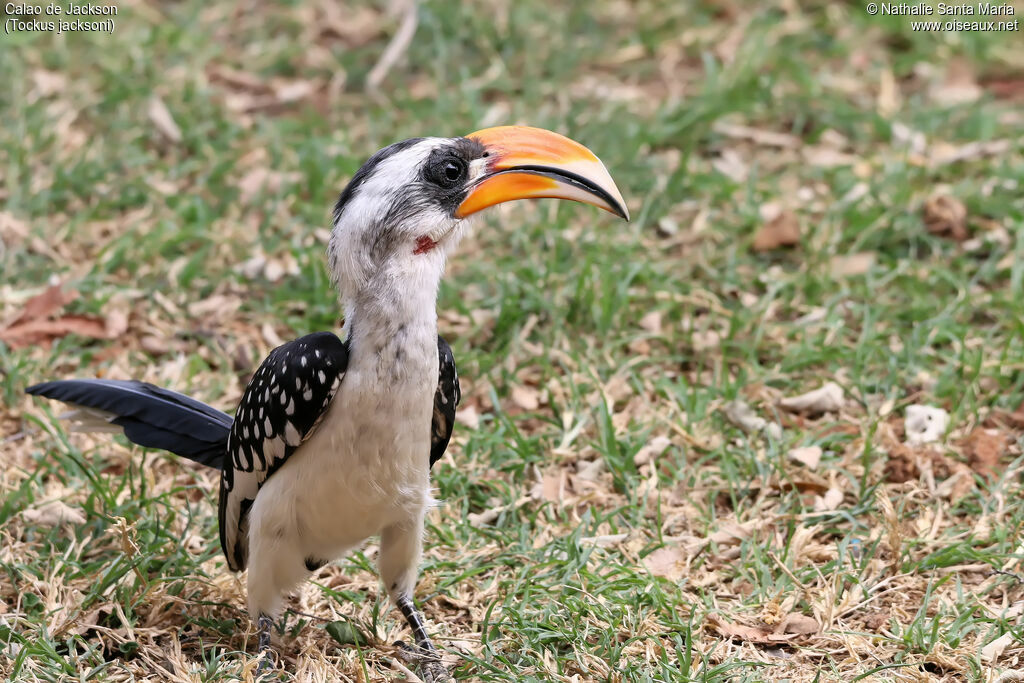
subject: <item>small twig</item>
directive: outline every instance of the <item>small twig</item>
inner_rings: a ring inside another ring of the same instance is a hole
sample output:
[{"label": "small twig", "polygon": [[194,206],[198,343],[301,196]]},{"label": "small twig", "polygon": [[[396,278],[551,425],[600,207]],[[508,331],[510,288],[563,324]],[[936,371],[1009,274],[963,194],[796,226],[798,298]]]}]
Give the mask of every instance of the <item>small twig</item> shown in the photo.
[{"label": "small twig", "polygon": [[4,438],[1,443],[5,444],[14,442],[20,440],[24,438],[29,434],[25,431],[19,431]]},{"label": "small twig", "polygon": [[1012,578],[1019,584],[1024,584],[1024,577],[1016,573],[1004,570],[998,569],[993,569],[990,574],[990,576],[1000,575],[1007,576]]},{"label": "small twig", "polygon": [[391,664],[392,668],[405,675],[411,683],[422,683],[422,679],[421,679],[407,667],[396,657],[391,660]]},{"label": "small twig", "polygon": [[325,618],[321,616],[310,614],[297,610],[290,608],[286,608],[285,612],[289,612],[295,615],[301,616],[313,620],[319,621],[323,623],[330,623],[332,620]]},{"label": "small twig", "polygon": [[418,5],[417,0],[406,0],[402,23],[378,61],[368,74],[366,82],[366,89],[373,92],[378,91],[379,87],[397,61],[404,55],[412,41],[418,25]]}]

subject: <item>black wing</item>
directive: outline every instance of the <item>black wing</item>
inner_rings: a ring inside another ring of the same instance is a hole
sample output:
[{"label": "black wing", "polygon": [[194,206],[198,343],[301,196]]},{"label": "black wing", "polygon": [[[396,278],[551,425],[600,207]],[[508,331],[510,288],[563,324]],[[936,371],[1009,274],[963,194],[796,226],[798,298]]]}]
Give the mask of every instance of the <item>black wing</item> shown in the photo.
[{"label": "black wing", "polygon": [[348,365],[348,344],[329,331],[305,336],[274,349],[264,361],[249,383],[238,407],[228,440],[220,486],[219,524],[222,549],[232,570],[240,571],[246,567],[248,546],[246,534],[249,510],[261,486],[314,431],[340,386]]},{"label": "black wing", "polygon": [[136,380],[83,379],[54,381],[37,384],[26,389],[27,393],[62,401],[71,405],[86,409],[86,423],[87,429],[111,424],[120,426],[128,440],[143,447],[164,449],[204,465],[220,468],[232,420],[231,416],[201,402],[179,393]]},{"label": "black wing", "polygon": [[439,334],[438,339],[439,365],[439,378],[434,400],[431,436],[430,467],[442,457],[451,438],[456,410],[461,398],[461,392],[455,363],[451,348]]}]

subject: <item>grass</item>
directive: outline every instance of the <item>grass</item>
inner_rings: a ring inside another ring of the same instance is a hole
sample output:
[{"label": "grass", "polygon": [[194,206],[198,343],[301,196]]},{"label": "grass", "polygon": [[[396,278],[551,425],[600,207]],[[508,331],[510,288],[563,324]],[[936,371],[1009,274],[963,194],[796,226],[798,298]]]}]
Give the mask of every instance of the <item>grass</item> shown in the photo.
[{"label": "grass", "polygon": [[[635,220],[626,226],[575,204],[525,203],[494,212],[452,262],[439,300],[440,331],[453,345],[463,384],[462,424],[433,477],[444,504],[430,516],[418,598],[459,680],[992,680],[1023,665],[1021,427],[1010,415],[1024,400],[1024,124],[1020,33],[916,33],[907,18],[869,17],[858,4],[634,3],[422,3],[416,39],[375,96],[363,85],[399,21],[374,3],[338,13],[326,2],[274,4],[184,2],[120,5],[114,35],[4,35],[0,140],[0,307],[6,321],[54,277],[81,291],[70,311],[129,320],[126,333],[102,341],[67,335],[48,347],[0,348],[2,375],[0,502],[0,670],[12,680],[248,680],[255,642],[244,613],[244,584],[225,570],[216,541],[215,476],[105,435],[66,434],[53,407],[25,398],[23,387],[48,377],[102,376],[146,378],[231,411],[251,370],[278,339],[339,326],[340,311],[323,270],[324,235],[331,202],[364,158],[386,143],[414,135],[457,135],[496,123],[519,122],[560,130],[598,151],[626,196]],[[294,599],[277,635],[287,669],[299,680],[400,680],[389,643],[407,634],[378,584],[374,544],[319,573]],[[950,429],[934,446],[904,446],[904,408],[917,402],[949,411]],[[925,200],[942,193],[966,206],[969,240],[930,233],[921,217]],[[788,414],[777,403],[829,381],[844,388],[844,408],[821,415]],[[752,249],[754,234],[779,210],[792,211],[801,227],[798,245],[764,252]],[[783,427],[781,438],[742,432],[722,409],[736,398]],[[995,430],[998,462],[988,474],[965,437],[983,428]],[[181,138],[160,131],[149,112],[154,96],[166,104]],[[814,620],[813,632],[767,637],[792,614]],[[365,643],[341,645],[321,620],[354,625]],[[801,445],[822,448],[821,463],[810,469],[786,455]],[[846,273],[843,258],[860,253],[872,262]],[[78,514],[55,520],[55,498]]]}]

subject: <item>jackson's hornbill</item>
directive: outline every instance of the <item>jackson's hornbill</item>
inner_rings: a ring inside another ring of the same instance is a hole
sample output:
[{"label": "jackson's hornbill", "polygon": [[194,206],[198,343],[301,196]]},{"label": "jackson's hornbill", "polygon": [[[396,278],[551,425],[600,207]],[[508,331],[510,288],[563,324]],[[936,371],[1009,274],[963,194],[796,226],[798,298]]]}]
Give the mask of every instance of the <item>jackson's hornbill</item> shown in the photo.
[{"label": "jackson's hornbill", "polygon": [[[141,382],[94,379],[46,382],[29,388],[28,392],[74,404],[100,426],[119,425],[134,444],[163,449],[222,470],[219,507],[220,539],[230,569],[248,571],[249,613],[258,623],[260,651],[269,654],[271,625],[286,593],[326,562],[337,559],[372,535],[380,534],[379,570],[387,589],[406,619],[422,652],[434,650],[412,598],[422,546],[424,515],[433,503],[428,471],[448,446],[460,393],[452,351],[437,332],[436,298],[446,259],[462,238],[467,217],[502,201],[539,197],[570,199],[595,205],[629,220],[623,199],[601,161],[585,147],[561,135],[535,128],[509,126],[481,130],[466,137],[410,139],[390,145],[373,155],[355,174],[336,202],[328,254],[329,271],[345,306],[346,340],[326,331],[309,335],[275,348],[250,380],[234,418],[191,398]],[[429,679],[446,676],[435,663],[423,668]]]}]

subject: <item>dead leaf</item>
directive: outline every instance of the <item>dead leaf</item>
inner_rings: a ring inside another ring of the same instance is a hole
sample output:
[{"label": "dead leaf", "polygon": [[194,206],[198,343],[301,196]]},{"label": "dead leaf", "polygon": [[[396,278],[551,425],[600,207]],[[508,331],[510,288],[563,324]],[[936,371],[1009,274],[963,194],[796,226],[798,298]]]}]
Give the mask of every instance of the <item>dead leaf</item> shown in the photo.
[{"label": "dead leaf", "polygon": [[26,523],[37,525],[53,527],[65,524],[77,525],[86,523],[84,515],[77,509],[70,506],[60,500],[53,500],[36,507],[27,509],[22,512],[22,516]]},{"label": "dead leaf", "polygon": [[50,286],[41,293],[27,300],[21,312],[9,325],[14,325],[25,321],[42,318],[46,318],[53,314],[78,297],[78,292],[74,290],[62,291],[62,286],[58,284]]},{"label": "dead leaf", "polygon": [[638,451],[634,456],[634,464],[639,467],[648,463],[660,456],[671,444],[671,440],[664,436],[659,436],[653,438]]},{"label": "dead leaf", "polygon": [[961,145],[954,145],[947,143],[933,143],[930,149],[928,163],[933,169],[945,165],[1005,154],[1013,148],[1014,144],[1010,139],[998,139],[994,140],[975,141]]},{"label": "dead leaf", "polygon": [[821,628],[817,621],[812,617],[797,613],[789,613],[783,620],[780,627],[775,630],[788,634],[809,635],[817,633]]},{"label": "dead leaf", "polygon": [[962,58],[954,58],[948,63],[945,77],[942,82],[935,85],[929,90],[929,96],[932,101],[941,105],[955,105],[973,102],[982,96],[983,90],[977,83],[971,63],[967,60]]},{"label": "dead leaf", "polygon": [[562,501],[564,497],[566,482],[566,474],[564,470],[556,469],[543,473],[541,479],[535,483],[531,490],[531,496],[536,500],[541,500],[554,503],[558,503]]},{"label": "dead leaf", "polygon": [[709,615],[708,622],[718,633],[725,637],[755,644],[769,644],[782,643],[792,640],[800,635],[808,635],[816,633],[821,629],[814,618],[791,614],[774,626],[761,625],[755,626],[748,626],[726,621],[716,615]]},{"label": "dead leaf", "polygon": [[639,322],[641,328],[653,334],[661,334],[662,330],[662,315],[660,311],[651,311],[643,316]]},{"label": "dead leaf", "polygon": [[936,195],[931,197],[924,203],[922,211],[925,228],[932,234],[943,237],[948,237],[959,242],[965,241],[969,236],[967,225],[967,210],[963,203],[953,197],[946,195]]},{"label": "dead leaf", "polygon": [[826,146],[810,146],[802,149],[802,155],[805,162],[809,165],[821,168],[834,168],[844,166],[852,166],[860,161],[860,157],[845,153],[834,148]]},{"label": "dead leaf", "polygon": [[863,620],[865,629],[871,632],[878,632],[885,626],[889,624],[891,617],[891,613],[887,611],[878,611],[866,615]]},{"label": "dead leaf", "polygon": [[34,87],[34,95],[45,98],[66,91],[68,87],[67,78],[62,74],[58,72],[41,69],[37,69],[32,72],[32,79]]},{"label": "dead leaf", "polygon": [[686,554],[680,546],[666,546],[655,550],[643,558],[643,563],[650,573],[655,576],[663,577],[672,581],[678,581],[686,573]]},{"label": "dead leaf", "polygon": [[755,413],[751,407],[740,399],[736,399],[726,404],[723,409],[726,418],[733,424],[749,434],[764,432],[777,440],[782,438],[782,427],[777,423],[769,422]]},{"label": "dead leaf", "polygon": [[950,416],[945,410],[931,406],[915,405],[907,406],[905,414],[904,429],[906,436],[906,442],[913,445],[930,443],[938,441],[944,436],[949,423]]},{"label": "dead leaf", "polygon": [[1008,631],[1002,635],[985,645],[981,650],[981,659],[985,662],[990,664],[996,662],[1000,657],[1008,646],[1013,643],[1015,639],[1012,631]]},{"label": "dead leaf", "polygon": [[920,469],[918,463],[918,458],[915,450],[889,437],[885,442],[885,447],[888,453],[888,459],[885,465],[885,479],[892,483],[904,483],[908,481],[916,481],[920,476]]},{"label": "dead leaf", "polygon": [[31,320],[0,330],[0,341],[4,341],[13,348],[22,348],[35,344],[48,344],[57,339],[73,334],[96,339],[107,339],[108,335],[105,322],[101,319],[93,316],[68,314],[52,320]]},{"label": "dead leaf", "polygon": [[749,173],[749,168],[738,153],[731,149],[726,149],[721,152],[719,157],[714,158],[711,162],[713,168],[720,173],[737,183],[741,183],[745,182]]},{"label": "dead leaf", "polygon": [[153,95],[149,100],[147,106],[147,113],[151,122],[158,131],[168,140],[175,143],[181,142],[182,138],[181,131],[163,100],[158,95]]},{"label": "dead leaf", "polygon": [[800,463],[812,471],[817,468],[823,454],[822,448],[818,446],[806,446],[792,449],[788,452],[788,457],[793,460]]},{"label": "dead leaf", "polygon": [[1007,75],[1003,76],[986,77],[982,79],[982,83],[987,90],[996,98],[1013,100],[1018,99],[1024,99],[1024,76],[1017,76]]},{"label": "dead leaf", "polygon": [[726,545],[735,545],[747,538],[755,531],[761,528],[765,524],[765,520],[759,518],[740,523],[733,521],[727,521],[722,523],[718,529],[707,537],[707,541],[715,544],[719,546]]},{"label": "dead leaf", "polygon": [[306,98],[315,92],[316,88],[313,82],[305,80],[292,80],[290,81],[283,81],[274,85],[274,93],[277,100],[282,103],[289,103],[298,101]]},{"label": "dead leaf", "polygon": [[968,463],[972,470],[989,480],[994,479],[996,475],[996,470],[1007,447],[1007,439],[1002,433],[994,429],[989,429],[978,427],[966,439],[966,447],[968,459]]},{"label": "dead leaf", "polygon": [[831,511],[839,508],[843,501],[843,493],[839,490],[835,488],[830,488],[821,496],[815,496],[814,507],[815,511]]},{"label": "dead leaf", "polygon": [[511,389],[510,395],[514,404],[525,411],[533,411],[537,410],[540,404],[539,393],[537,389],[533,387],[520,385],[514,385]]},{"label": "dead leaf", "polygon": [[480,416],[475,405],[470,405],[459,408],[456,413],[455,420],[458,424],[463,425],[470,429],[475,429],[479,426]]},{"label": "dead leaf", "polygon": [[760,227],[754,237],[753,244],[753,250],[764,252],[786,246],[793,246],[799,244],[800,238],[800,228],[797,216],[792,211],[784,210]]},{"label": "dead leaf", "polygon": [[858,252],[853,254],[841,255],[832,257],[830,265],[832,274],[834,278],[850,277],[864,274],[869,271],[876,261],[876,254],[873,252]]},{"label": "dead leaf", "polygon": [[246,172],[236,184],[242,202],[247,203],[261,195],[278,193],[286,184],[298,182],[302,176],[297,172],[282,173],[263,167],[255,167]]},{"label": "dead leaf", "polygon": [[1017,430],[1024,429],[1024,401],[1014,412],[998,411],[997,414],[1000,419],[1005,420],[1009,427]]},{"label": "dead leaf", "polygon": [[790,148],[796,148],[800,146],[801,142],[799,138],[791,134],[739,125],[731,124],[721,121],[716,121],[712,127],[713,131],[728,138],[747,140],[767,147]]},{"label": "dead leaf", "polygon": [[111,307],[106,313],[104,321],[106,336],[111,339],[115,339],[125,334],[129,328],[129,317],[127,311],[121,308]]},{"label": "dead leaf", "polygon": [[798,396],[782,398],[779,402],[779,406],[787,411],[805,413],[813,415],[829,412],[835,412],[841,409],[845,402],[843,389],[837,384],[831,381],[826,383],[820,388]]}]

